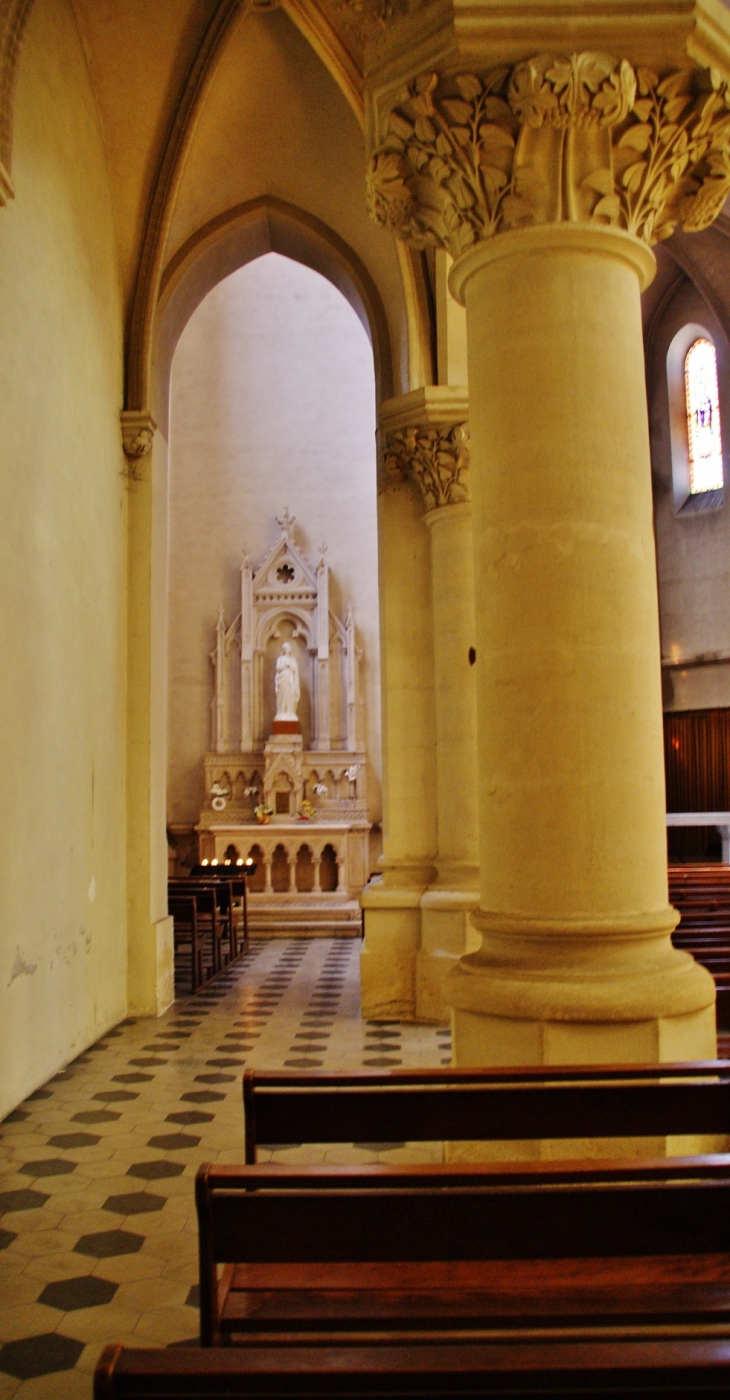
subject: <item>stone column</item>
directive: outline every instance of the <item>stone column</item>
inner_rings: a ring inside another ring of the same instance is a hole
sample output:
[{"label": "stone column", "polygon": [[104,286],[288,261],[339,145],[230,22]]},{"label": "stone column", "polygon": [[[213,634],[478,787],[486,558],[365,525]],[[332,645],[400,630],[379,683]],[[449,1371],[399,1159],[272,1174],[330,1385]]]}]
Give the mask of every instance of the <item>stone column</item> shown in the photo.
[{"label": "stone column", "polygon": [[464,387],[434,386],[385,403],[381,409],[387,470],[417,484],[426,512],[423,519],[429,533],[433,631],[436,767],[437,852],[435,877],[421,897],[421,938],[416,960],[416,1020],[447,1023],[450,1015],[441,991],[445,976],[469,946],[479,947],[479,938],[471,931],[469,915],[478,905],[478,840],[476,711],[473,560],[469,470],[468,400]]},{"label": "stone column", "polygon": [[422,502],[413,484],[385,467],[385,456],[381,453],[378,502],[383,783],[383,853],[380,863],[381,873],[368,883],[361,897],[365,933],[361,964],[361,1005],[364,1019],[413,1019],[415,1014],[415,972],[421,933],[420,900],[435,874],[436,837],[434,696],[431,599],[428,541],[422,522]]},{"label": "stone column", "polygon": [[412,241],[441,243],[455,258],[450,287],[467,311],[475,565],[481,889],[474,922],[482,943],[450,973],[445,994],[453,1009],[455,1060],[460,1064],[664,1061],[713,1057],[715,1050],[714,987],[709,974],[669,941],[678,916],[668,904],[658,624],[640,293],[655,271],[651,245],[681,223],[688,232],[712,222],[730,191],[730,104],[727,87],[715,75],[687,68],[662,74],[600,53],[549,53],[496,69],[415,76],[394,107],[393,63],[386,84],[371,86],[370,202],[375,217]]},{"label": "stone column", "polygon": [[167,445],[150,414],[126,411],[121,414],[122,438],[128,461],[128,587],[127,610],[128,656],[127,687],[127,807],[128,1007],[130,1014],[153,1016],[163,1014],[174,998],[174,955],[173,922],[167,911],[166,779],[167,651]]}]

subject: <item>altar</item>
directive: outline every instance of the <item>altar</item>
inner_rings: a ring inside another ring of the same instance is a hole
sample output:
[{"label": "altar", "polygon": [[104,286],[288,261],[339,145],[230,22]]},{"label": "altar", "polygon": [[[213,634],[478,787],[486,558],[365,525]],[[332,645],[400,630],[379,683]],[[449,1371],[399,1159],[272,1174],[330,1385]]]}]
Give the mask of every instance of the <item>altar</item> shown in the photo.
[{"label": "altar", "polygon": [[313,566],[297,546],[293,536],[294,518],[287,512],[278,521],[281,533],[274,547],[255,570],[245,554],[241,567],[241,610],[229,625],[221,608],[211,657],[214,679],[211,709],[211,750],[204,755],[205,801],[196,830],[201,863],[253,858],[258,870],[249,883],[249,921],[252,932],[271,936],[355,934],[360,932],[359,896],[369,876],[369,823],[366,792],[367,756],[361,740],[362,722],[358,672],[360,659],[352,607],[342,621],[329,605],[329,570],[324,546]]}]

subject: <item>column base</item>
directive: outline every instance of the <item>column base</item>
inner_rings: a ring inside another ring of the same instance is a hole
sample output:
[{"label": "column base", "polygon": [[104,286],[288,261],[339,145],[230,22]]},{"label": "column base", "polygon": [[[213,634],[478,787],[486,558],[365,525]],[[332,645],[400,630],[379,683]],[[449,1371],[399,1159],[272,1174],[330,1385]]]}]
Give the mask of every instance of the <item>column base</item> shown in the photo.
[{"label": "column base", "polygon": [[[447,979],[444,992],[452,1009],[453,1064],[460,1066],[514,1066],[655,1064],[716,1058],[715,989],[711,975],[687,954],[673,948],[668,932],[676,921],[676,911],[667,908],[663,928],[643,932],[589,929],[536,934],[494,932],[497,919],[478,913],[474,918],[475,927],[486,930],[480,952],[463,957]],[[664,1156],[728,1150],[726,1138],[684,1137],[650,1139],[583,1139],[450,1144],[448,1154],[451,1160],[511,1160]]]},{"label": "column base", "polygon": [[414,1020],[416,1013],[416,959],[421,939],[421,914],[420,903],[430,871],[419,884],[397,886],[397,871],[373,878],[363,892],[360,901],[364,917],[364,944],[361,956],[361,1007],[363,1020]]},{"label": "column base", "polygon": [[448,1003],[453,1009],[455,1063],[464,1065],[617,1064],[709,1059],[716,1056],[715,987],[711,975],[687,953],[675,949],[669,936],[677,921],[676,911],[668,907],[654,914],[609,922],[556,922],[510,919],[478,912],[472,920],[483,939],[479,952],[465,956],[451,972],[444,990]]},{"label": "column base", "polygon": [[415,1017],[418,1022],[445,1025],[450,1023],[450,1009],[444,998],[443,989],[445,979],[464,954],[478,950],[480,940],[471,923],[471,915],[478,905],[478,891],[441,888],[436,887],[426,891],[421,900],[421,932],[420,947],[416,956],[416,994]]}]

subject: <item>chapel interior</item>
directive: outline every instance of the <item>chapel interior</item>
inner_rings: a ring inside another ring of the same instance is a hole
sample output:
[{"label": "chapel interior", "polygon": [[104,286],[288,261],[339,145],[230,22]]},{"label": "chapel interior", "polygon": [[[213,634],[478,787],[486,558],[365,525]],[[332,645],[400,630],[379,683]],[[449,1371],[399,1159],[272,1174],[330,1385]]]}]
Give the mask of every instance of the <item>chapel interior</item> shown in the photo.
[{"label": "chapel interior", "polygon": [[[336,1172],[361,1171],[364,1194],[413,1189],[402,1232],[418,1236],[417,1170],[478,1194],[472,1172],[500,1171],[503,1191],[568,1190],[560,1161],[613,1203],[611,1182],[662,1193],[674,1157],[693,1188],[730,1188],[730,1115],[730,713],[730,15],[726,0],[481,0],[0,0],[0,359],[3,858],[0,904],[0,1400],[89,1397],[104,1346],[199,1349],[236,1343],[235,1282],[211,1304],[202,1263],[203,1162],[252,1213],[256,1186],[311,1170],[336,1207]],[[261,1120],[268,1072],[302,1095],[364,1074],[377,1094],[411,1071],[425,1092],[447,1092],[564,1086],[568,1105],[480,1137],[435,1104],[433,1129],[363,1108],[362,1129],[333,1098],[331,1135],[306,1137],[306,1114],[256,1143],[250,1097],[244,1135],[241,1078],[261,1074]],[[657,1338],[728,1339],[727,1302],[689,1302],[692,1278],[728,1292],[730,1233],[677,1202],[642,1233],[629,1196],[614,1205],[635,1276],[603,1260],[608,1311],[650,1276]],[[528,1271],[525,1223],[506,1292],[564,1300],[579,1275],[559,1250]],[[504,1393],[569,1394],[544,1375],[566,1362],[523,1354]],[[136,1390],[110,1359],[95,1396],[253,1393],[249,1376],[239,1390]],[[398,1394],[405,1359],[395,1347],[372,1386]],[[456,1225],[444,1227],[443,1261],[472,1259]],[[577,1090],[611,1094],[613,1121],[591,1116]],[[727,1385],[728,1356],[707,1352],[708,1385]],[[704,1394],[705,1375],[687,1371],[671,1393]],[[665,1352],[640,1364],[689,1367],[688,1353]],[[602,1233],[584,1191],[574,1217]],[[372,1393],[344,1367],[341,1393]],[[435,1388],[450,1393],[453,1356]]]}]

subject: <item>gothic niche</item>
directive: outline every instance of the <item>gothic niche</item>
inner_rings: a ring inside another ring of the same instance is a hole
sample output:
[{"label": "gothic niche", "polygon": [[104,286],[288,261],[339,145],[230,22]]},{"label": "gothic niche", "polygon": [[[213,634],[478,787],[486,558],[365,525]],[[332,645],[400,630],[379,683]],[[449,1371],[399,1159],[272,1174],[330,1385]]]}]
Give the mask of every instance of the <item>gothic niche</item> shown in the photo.
[{"label": "gothic niche", "polygon": [[211,708],[211,750],[204,757],[206,799],[197,829],[201,860],[224,861],[232,848],[254,859],[259,867],[250,887],[250,927],[260,933],[356,932],[359,918],[358,897],[368,877],[368,821],[366,793],[366,754],[363,747],[358,677],[359,657],[352,606],[343,621],[330,608],[326,548],[322,545],[314,567],[293,540],[294,519],[287,510],[278,521],[281,536],[257,569],[245,554],[241,567],[241,611],[229,625],[221,607],[211,657],[214,681]]}]

